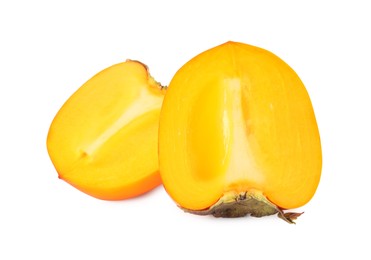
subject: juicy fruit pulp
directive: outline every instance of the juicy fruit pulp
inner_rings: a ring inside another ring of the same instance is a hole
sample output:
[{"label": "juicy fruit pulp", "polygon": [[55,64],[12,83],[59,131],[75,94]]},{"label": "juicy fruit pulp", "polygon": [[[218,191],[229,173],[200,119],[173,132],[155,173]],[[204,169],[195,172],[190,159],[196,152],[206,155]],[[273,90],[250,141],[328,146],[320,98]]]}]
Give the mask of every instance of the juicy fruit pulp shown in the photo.
[{"label": "juicy fruit pulp", "polygon": [[[322,165],[320,138],[314,113],[309,96],[303,84],[295,72],[283,61],[272,53],[260,48],[241,43],[228,42],[200,54],[185,64],[173,77],[166,94],[160,116],[159,147],[160,172],[165,189],[179,206],[193,213],[210,213],[218,205],[233,201],[238,201],[242,194],[250,194],[256,203],[267,200],[274,210],[270,214],[280,210],[299,207],[307,203],[313,196],[319,183]],[[246,213],[254,215],[267,215],[255,210],[246,209]],[[236,203],[224,210],[233,211]],[[236,194],[231,199],[230,194]]]},{"label": "juicy fruit pulp", "polygon": [[108,200],[118,200],[136,196],[148,191],[160,184],[161,180],[158,170],[158,128],[160,109],[163,99],[161,87],[149,74],[147,67],[139,62],[129,60],[110,67],[97,74],[89,80],[71,96],[56,115],[50,127],[47,139],[47,146],[50,157],[58,173],[59,177],[82,191],[97,198]]}]

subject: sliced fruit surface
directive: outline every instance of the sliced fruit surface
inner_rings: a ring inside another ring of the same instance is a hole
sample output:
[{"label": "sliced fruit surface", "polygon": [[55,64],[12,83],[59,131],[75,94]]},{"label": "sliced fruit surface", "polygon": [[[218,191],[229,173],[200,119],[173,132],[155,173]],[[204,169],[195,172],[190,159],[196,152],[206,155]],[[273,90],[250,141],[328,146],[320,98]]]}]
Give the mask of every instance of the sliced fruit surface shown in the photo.
[{"label": "sliced fruit surface", "polygon": [[159,137],[159,150],[160,170],[164,187],[178,205],[189,210],[202,210],[210,208],[226,194],[245,194],[251,191],[262,195],[279,208],[295,208],[306,204],[313,196],[320,180],[322,160],[320,138],[315,116],[309,96],[300,78],[285,62],[269,51],[253,46],[236,42],[228,42],[204,52],[187,62],[175,75],[169,85],[161,111]]},{"label": "sliced fruit surface", "polygon": [[163,100],[163,94],[162,87],[150,75],[146,66],[140,62],[128,60],[128,61],[114,65],[98,73],[77,90],[65,103],[54,118],[50,127],[47,139],[47,146],[48,152],[60,178],[82,191],[97,198],[109,200],[118,200],[136,196],[146,192],[159,185],[161,181],[158,170],[158,128],[160,108]]}]

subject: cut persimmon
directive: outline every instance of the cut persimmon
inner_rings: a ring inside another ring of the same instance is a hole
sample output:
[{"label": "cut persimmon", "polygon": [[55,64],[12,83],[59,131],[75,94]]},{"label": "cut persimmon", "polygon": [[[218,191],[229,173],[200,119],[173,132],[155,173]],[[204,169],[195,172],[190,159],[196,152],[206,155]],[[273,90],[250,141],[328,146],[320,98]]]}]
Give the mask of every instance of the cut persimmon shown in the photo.
[{"label": "cut persimmon", "polygon": [[270,52],[254,46],[235,42],[228,42],[204,52],[187,62],[174,76],[169,85],[160,115],[159,148],[160,172],[165,189],[177,204],[186,211],[202,215],[210,214],[223,217],[238,217],[250,214],[254,216],[270,215],[278,212],[280,216],[290,222],[299,215],[295,213],[285,215],[282,210],[295,208],[305,205],[313,196],[319,183],[322,163],[320,138],[315,116],[309,96],[300,78],[284,61]]},{"label": "cut persimmon", "polygon": [[142,194],[152,189],[162,183],[158,170],[158,127],[160,110],[164,96],[161,85],[151,77],[146,66],[140,62],[128,60],[128,61],[114,65],[98,73],[77,90],[66,102],[59,111],[51,124],[47,139],[47,148],[51,159],[58,173],[59,177],[78,189],[96,198],[108,200],[121,200]]}]

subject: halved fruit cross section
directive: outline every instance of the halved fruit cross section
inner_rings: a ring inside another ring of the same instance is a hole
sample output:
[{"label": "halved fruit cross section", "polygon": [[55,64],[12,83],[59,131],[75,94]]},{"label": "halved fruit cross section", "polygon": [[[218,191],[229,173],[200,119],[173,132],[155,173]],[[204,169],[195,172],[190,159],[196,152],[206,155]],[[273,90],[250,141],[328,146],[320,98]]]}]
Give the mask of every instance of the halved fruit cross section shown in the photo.
[{"label": "halved fruit cross section", "polygon": [[90,79],[70,97],[57,114],[51,124],[47,139],[47,146],[50,157],[60,177],[78,189],[94,197],[107,200],[118,200],[136,196],[152,189],[161,183],[158,168],[158,128],[160,108],[163,100],[163,94],[162,87],[150,75],[146,66],[139,62],[129,60],[105,69]]},{"label": "halved fruit cross section", "polygon": [[283,61],[272,53],[257,47],[235,42],[228,42],[200,54],[184,65],[174,76],[167,91],[160,116],[159,147],[160,171],[165,189],[179,206],[193,213],[223,216],[240,216],[248,214],[259,216],[272,214],[285,209],[300,207],[308,202],[314,194],[320,179],[321,169],[321,149],[319,133],[311,101],[303,84],[295,72]]}]

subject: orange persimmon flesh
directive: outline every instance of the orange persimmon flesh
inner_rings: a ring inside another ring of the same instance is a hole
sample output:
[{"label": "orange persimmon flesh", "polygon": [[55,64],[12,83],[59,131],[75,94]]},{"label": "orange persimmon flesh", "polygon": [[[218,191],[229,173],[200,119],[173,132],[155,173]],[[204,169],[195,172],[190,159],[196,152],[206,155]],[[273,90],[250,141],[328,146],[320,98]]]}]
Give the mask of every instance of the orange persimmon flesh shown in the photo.
[{"label": "orange persimmon flesh", "polygon": [[296,208],[304,205],[312,198],[319,183],[322,163],[320,137],[310,98],[300,78],[285,62],[270,52],[254,46],[236,42],[228,42],[204,52],[193,58],[177,71],[170,83],[164,101],[160,116],[159,147],[160,172],[165,189],[180,207],[194,211],[208,209],[215,205],[224,196],[231,194],[248,194],[252,192],[252,197],[264,197],[280,209]]},{"label": "orange persimmon flesh", "polygon": [[47,139],[47,146],[48,152],[60,178],[85,193],[97,198],[107,200],[120,200],[140,195],[152,189],[160,184],[161,180],[158,170],[158,128],[160,109],[163,99],[161,87],[150,75],[145,65],[139,62],[128,60],[128,61],[114,65],[98,73],[77,90],[66,102],[59,111],[52,122]]}]

